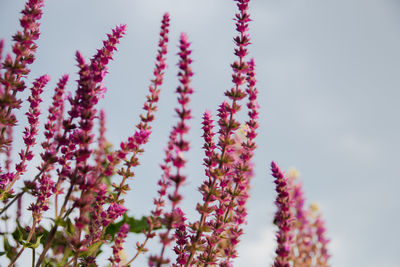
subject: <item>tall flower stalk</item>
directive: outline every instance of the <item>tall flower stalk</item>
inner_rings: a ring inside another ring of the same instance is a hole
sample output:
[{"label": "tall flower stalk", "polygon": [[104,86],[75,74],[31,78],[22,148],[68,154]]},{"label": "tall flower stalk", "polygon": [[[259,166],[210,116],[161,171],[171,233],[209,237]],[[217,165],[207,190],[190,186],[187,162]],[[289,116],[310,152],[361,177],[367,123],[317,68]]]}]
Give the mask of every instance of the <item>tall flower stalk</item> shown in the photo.
[{"label": "tall flower stalk", "polygon": [[[95,106],[98,102],[105,89],[102,81],[107,71],[107,64],[112,58],[113,53],[116,49],[116,45],[125,32],[127,26],[123,25],[117,27],[108,35],[108,39],[102,43],[105,45],[97,53],[92,59],[88,65],[79,51],[76,54],[79,70],[79,74],[78,87],[75,96],[68,99],[71,104],[71,108],[68,114],[68,119],[65,119],[63,123],[64,133],[57,138],[61,155],[58,159],[58,164],[61,166],[57,183],[57,188],[64,181],[68,179],[70,183],[69,187],[58,215],[60,217],[69,215],[76,206],[79,210],[79,215],[75,220],[75,225],[78,229],[75,234],[75,243],[72,248],[78,252],[85,243],[81,244],[81,230],[88,221],[87,214],[90,210],[90,206],[93,200],[91,190],[93,186],[95,177],[90,175],[94,167],[88,166],[88,160],[93,151],[90,149],[90,145],[93,141],[93,136],[91,132],[93,127],[93,121],[97,113]],[[37,262],[36,266],[40,266],[55,236],[59,224],[55,224],[49,234],[42,252]],[[81,196],[69,210],[66,210],[74,189],[81,189]],[[77,263],[78,253],[76,253],[74,263]]]},{"label": "tall flower stalk", "polygon": [[[39,108],[40,101],[42,103],[41,96],[44,87],[50,79],[48,75],[44,75],[34,81],[31,91],[31,96],[29,96],[28,101],[30,103],[30,107],[27,113],[26,113],[30,127],[26,127],[24,133],[25,150],[21,150],[20,154],[20,162],[16,166],[16,171],[12,180],[5,190],[6,193],[10,191],[13,185],[17,180],[26,170],[27,166],[26,162],[32,160],[33,156],[32,148],[36,143],[36,136],[38,132],[39,116],[41,112]],[[33,236],[37,223],[40,222],[42,212],[48,208],[45,204],[43,205],[31,205],[28,209],[32,211],[33,217],[33,221],[32,226],[26,241],[28,244]],[[41,182],[41,187],[36,189],[43,194],[39,197],[44,200],[49,194],[48,190],[52,185],[52,181],[48,179]],[[19,252],[14,259],[10,262],[10,267],[19,257],[25,248],[23,245]]]},{"label": "tall flower stalk", "polygon": [[112,174],[113,170],[121,161],[124,162],[124,167],[118,168],[117,172],[122,178],[121,183],[113,185],[116,193],[114,197],[114,202],[118,201],[119,197],[130,189],[127,184],[128,178],[135,176],[131,169],[139,165],[138,156],[143,153],[143,145],[147,143],[152,129],[151,123],[154,119],[155,112],[157,111],[157,105],[166,67],[166,61],[169,27],[169,14],[165,13],[162,20],[160,35],[160,39],[158,45],[159,49],[156,57],[156,61],[154,71],[153,70],[154,77],[149,87],[149,95],[146,96],[147,100],[142,108],[147,112],[140,115],[140,121],[136,126],[137,129],[133,135],[129,137],[127,141],[121,142],[120,149],[108,156],[109,165],[104,174]]},{"label": "tall flower stalk", "polygon": [[170,133],[170,137],[167,148],[165,161],[167,166],[162,167],[164,170],[168,169],[168,172],[164,172],[164,176],[159,183],[162,187],[166,183],[173,186],[173,191],[167,196],[171,204],[171,210],[163,212],[162,220],[167,230],[159,234],[162,246],[159,256],[150,256],[149,261],[157,266],[161,266],[162,264],[169,263],[169,259],[165,258],[164,254],[167,247],[174,239],[169,233],[179,225],[184,225],[184,215],[180,209],[179,204],[182,198],[179,189],[186,180],[186,176],[182,172],[185,165],[186,161],[183,157],[183,153],[189,151],[189,143],[185,138],[189,130],[188,122],[191,117],[191,111],[188,107],[190,100],[190,96],[193,92],[191,85],[191,78],[193,74],[191,67],[192,60],[190,57],[191,53],[190,46],[187,35],[182,32],[180,39],[180,43],[179,47],[180,51],[178,54],[180,58],[178,65],[180,70],[178,74],[180,85],[175,92],[178,94],[178,102],[179,106],[175,110],[179,120]]},{"label": "tall flower stalk", "polygon": [[275,215],[274,222],[278,226],[278,231],[276,235],[277,241],[276,255],[274,263],[274,267],[290,267],[291,257],[290,259],[290,254],[293,243],[293,238],[292,234],[293,226],[293,215],[291,211],[291,207],[293,203],[290,192],[291,189],[287,177],[283,173],[275,162],[271,162],[271,167],[272,175],[275,179],[274,183],[276,184],[276,192],[278,193],[275,203],[278,209]]},{"label": "tall flower stalk", "polygon": [[329,263],[330,255],[328,249],[329,240],[326,235],[326,230],[325,221],[323,220],[321,212],[319,210],[318,206],[314,205],[311,205],[310,210],[311,215],[314,219],[312,223],[312,232],[314,237],[312,242],[314,251],[313,250],[315,257],[315,261],[314,261],[317,266],[326,267],[330,267]]},{"label": "tall flower stalk", "polygon": [[21,31],[19,31],[13,36],[14,44],[12,48],[12,51],[15,57],[14,58],[10,55],[7,55],[2,65],[5,73],[0,73],[0,84],[2,85],[0,99],[1,97],[0,112],[0,150],[3,150],[10,145],[10,140],[7,140],[5,134],[7,127],[14,127],[18,121],[12,111],[15,109],[19,109],[22,102],[17,96],[17,93],[24,91],[26,87],[24,79],[30,72],[28,65],[32,64],[35,60],[35,54],[37,47],[36,42],[39,37],[39,21],[42,16],[43,0],[29,0],[25,5],[20,21]]},{"label": "tall flower stalk", "polygon": [[[220,241],[221,235],[228,227],[227,222],[229,215],[234,209],[237,190],[244,188],[239,186],[240,178],[234,180],[233,176],[235,171],[235,159],[232,153],[235,143],[233,136],[240,126],[240,122],[235,119],[235,115],[240,111],[241,107],[239,103],[248,94],[241,88],[246,80],[246,76],[248,72],[248,65],[245,58],[248,54],[247,46],[250,44],[250,38],[248,32],[250,19],[248,11],[249,0],[236,0],[237,6],[239,11],[235,16],[237,36],[234,39],[236,46],[234,52],[238,59],[231,65],[233,70],[232,79],[234,85],[231,89],[226,91],[225,95],[231,102],[224,101],[220,106],[218,110],[218,118],[219,134],[217,146],[219,152],[209,154],[211,157],[206,161],[210,162],[215,161],[216,164],[206,173],[210,179],[204,183],[200,190],[203,195],[203,204],[198,205],[197,209],[201,216],[199,221],[194,223],[191,227],[195,230],[195,234],[191,238],[191,242],[186,247],[190,254],[187,262],[184,266],[189,266],[199,261],[205,264],[215,264],[216,260],[216,256],[213,247]],[[204,236],[205,227],[212,227],[218,235]],[[231,227],[229,235],[234,247],[237,234]],[[198,257],[195,257],[197,251],[207,243],[209,248]],[[229,254],[228,260],[235,255],[233,246],[224,251]],[[206,218],[215,211],[216,218],[210,222]],[[243,177],[240,174],[236,177]],[[219,203],[215,205],[215,200]]]}]

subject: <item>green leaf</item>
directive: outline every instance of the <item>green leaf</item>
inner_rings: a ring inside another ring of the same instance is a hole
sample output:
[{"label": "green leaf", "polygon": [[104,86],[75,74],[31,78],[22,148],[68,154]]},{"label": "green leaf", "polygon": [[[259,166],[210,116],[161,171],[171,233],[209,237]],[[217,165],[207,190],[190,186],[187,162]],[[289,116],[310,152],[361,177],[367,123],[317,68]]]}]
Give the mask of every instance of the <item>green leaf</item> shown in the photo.
[{"label": "green leaf", "polygon": [[144,230],[148,230],[149,228],[149,226],[147,222],[147,217],[143,216],[140,220],[138,220],[132,217],[127,217],[126,222],[127,223],[129,224],[130,228],[130,232],[138,233],[142,233]]},{"label": "green leaf", "polygon": [[19,223],[18,223],[15,230],[12,234],[12,235],[14,239],[15,240],[19,243],[20,243],[25,239],[27,238],[27,234],[25,230],[21,227]]},{"label": "green leaf", "polygon": [[36,249],[40,244],[41,238],[42,240],[43,235],[41,235],[36,238],[36,242],[34,243],[29,242],[24,244],[24,248],[25,247],[33,249]]},{"label": "green leaf", "polygon": [[141,233],[144,231],[149,229],[149,226],[147,222],[147,218],[148,217],[144,216],[140,219],[135,219],[134,217],[130,217],[126,215],[124,215],[122,220],[116,223],[113,223],[108,226],[105,233],[107,235],[111,235],[113,238],[123,224],[126,223],[130,226],[130,232],[135,233]]},{"label": "green leaf", "polygon": [[102,241],[99,241],[95,243],[88,247],[88,249],[79,253],[80,258],[81,257],[85,257],[89,256],[93,254],[100,248],[103,243]]},{"label": "green leaf", "polygon": [[75,228],[73,224],[69,218],[68,218],[66,222],[66,231],[68,235],[72,236],[75,231]]},{"label": "green leaf", "polygon": [[57,217],[54,221],[56,225],[61,225],[59,226],[65,227],[67,226],[67,222],[62,218],[61,217]]},{"label": "green leaf", "polygon": [[9,242],[7,237],[4,237],[3,244],[4,244],[4,248],[7,258],[12,259],[16,256],[16,252],[15,248],[11,246]]},{"label": "green leaf", "polygon": [[64,250],[62,259],[58,262],[57,262],[56,266],[59,267],[61,267],[66,266],[66,265],[68,261],[69,257],[74,255],[73,251],[69,248],[68,247]]},{"label": "green leaf", "polygon": [[2,191],[5,193],[3,194],[2,195],[0,199],[0,201],[3,201],[8,199],[13,198],[16,196],[11,194],[12,193]]}]

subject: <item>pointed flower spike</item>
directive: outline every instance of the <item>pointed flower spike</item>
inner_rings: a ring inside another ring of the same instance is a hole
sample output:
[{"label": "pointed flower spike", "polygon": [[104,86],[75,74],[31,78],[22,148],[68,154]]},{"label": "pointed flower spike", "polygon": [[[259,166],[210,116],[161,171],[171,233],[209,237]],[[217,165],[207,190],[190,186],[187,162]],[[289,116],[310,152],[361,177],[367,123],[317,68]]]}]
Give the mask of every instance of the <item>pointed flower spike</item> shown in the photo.
[{"label": "pointed flower spike", "polygon": [[15,172],[12,178],[7,186],[4,191],[1,192],[0,199],[4,198],[5,194],[10,193],[15,182],[19,179],[22,174],[26,172],[27,165],[26,162],[32,160],[34,155],[33,152],[33,147],[36,143],[36,137],[38,133],[39,117],[41,113],[39,105],[42,101],[41,96],[43,89],[50,79],[49,75],[43,75],[35,80],[31,89],[31,94],[27,100],[30,104],[28,111],[26,114],[29,123],[29,127],[25,127],[23,139],[25,145],[25,149],[22,149],[19,154],[20,158],[19,164],[18,162],[15,167]]},{"label": "pointed flower spike", "polygon": [[[5,71],[4,73],[0,73],[0,86],[1,92],[0,96],[8,105],[0,105],[0,120],[2,123],[0,126],[0,151],[8,146],[9,142],[4,135],[4,128],[16,126],[17,120],[12,111],[14,109],[19,109],[22,101],[16,96],[17,92],[23,92],[26,88],[25,82],[23,79],[29,74],[30,70],[27,66],[34,62],[37,47],[36,42],[39,37],[39,21],[42,15],[43,0],[29,0],[25,5],[20,22],[22,29],[13,36],[14,44],[12,48],[15,58],[8,55],[3,63],[0,58],[0,65]],[[0,53],[3,46],[3,40],[0,43]]]},{"label": "pointed flower spike", "polygon": [[291,208],[292,202],[290,194],[290,190],[288,180],[275,162],[271,162],[271,167],[272,175],[275,179],[274,183],[276,184],[276,191],[278,194],[275,203],[278,209],[275,215],[274,223],[278,226],[278,231],[276,235],[278,244],[276,251],[276,256],[274,262],[274,267],[289,267],[291,262],[290,255],[292,244],[292,233],[291,233],[293,226],[293,216],[291,212]]},{"label": "pointed flower spike", "polygon": [[[178,73],[180,84],[176,90],[178,97],[178,106],[175,110],[179,120],[170,133],[170,138],[166,152],[165,164],[164,171],[164,175],[168,175],[168,184],[174,185],[173,193],[169,194],[168,197],[171,203],[171,212],[164,212],[164,219],[167,230],[159,235],[162,243],[162,248],[159,256],[152,256],[148,259],[153,262],[156,266],[160,266],[165,262],[170,260],[164,256],[165,248],[174,240],[176,236],[170,236],[170,232],[178,226],[182,226],[183,213],[178,206],[183,196],[179,193],[179,189],[186,180],[186,176],[181,173],[186,163],[182,153],[189,151],[189,143],[185,138],[189,130],[188,120],[191,118],[191,111],[188,106],[193,89],[191,86],[191,78],[193,74],[191,67],[192,60],[190,57],[191,53],[189,40],[186,34],[182,33],[180,37],[180,50],[178,54],[180,58],[178,65],[180,70]],[[183,251],[178,258],[181,260],[185,253]],[[163,180],[158,183],[163,184]],[[168,174],[165,171],[168,170]]]}]

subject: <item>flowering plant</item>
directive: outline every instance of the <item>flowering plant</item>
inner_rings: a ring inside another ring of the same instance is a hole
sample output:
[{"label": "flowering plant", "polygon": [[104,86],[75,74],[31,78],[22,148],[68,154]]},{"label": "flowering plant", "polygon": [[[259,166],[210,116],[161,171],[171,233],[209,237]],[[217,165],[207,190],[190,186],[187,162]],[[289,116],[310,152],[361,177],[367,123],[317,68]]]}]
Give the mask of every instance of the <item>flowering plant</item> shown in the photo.
[{"label": "flowering plant", "polygon": [[[118,149],[113,149],[108,145],[105,135],[105,113],[96,107],[105,90],[103,80],[107,72],[107,66],[126,31],[125,24],[115,27],[94,56],[88,62],[80,52],[76,52],[76,61],[79,69],[76,92],[68,96],[65,89],[69,79],[68,75],[62,76],[56,86],[44,127],[41,158],[37,173],[29,178],[27,167],[33,157],[39,129],[41,95],[50,78],[47,74],[37,78],[30,87],[29,108],[26,114],[28,122],[22,137],[24,147],[19,154],[19,159],[13,161],[11,154],[14,137],[13,130],[17,122],[16,113],[24,102],[18,95],[27,88],[26,79],[30,71],[29,67],[34,61],[44,0],[28,0],[20,20],[22,29],[13,36],[12,54],[0,59],[2,66],[0,73],[0,152],[5,156],[0,171],[0,214],[4,216],[6,228],[1,230],[4,247],[0,261],[14,267],[26,249],[32,250],[32,266],[97,266],[106,246],[113,249],[107,263],[112,266],[130,266],[142,254],[148,252],[147,243],[157,236],[161,251],[148,253],[149,266],[232,266],[246,219],[246,205],[254,166],[252,160],[256,146],[259,108],[255,74],[255,61],[249,58],[249,0],[235,0],[238,10],[235,19],[237,35],[234,39],[236,60],[231,64],[233,87],[225,92],[226,100],[219,105],[216,124],[210,111],[206,110],[203,116],[203,126],[205,179],[199,189],[203,200],[195,207],[200,219],[189,222],[181,206],[182,196],[179,190],[188,178],[183,172],[186,164],[185,154],[191,147],[186,137],[191,117],[190,100],[192,92],[191,45],[186,34],[182,33],[179,42],[179,85],[176,90],[178,103],[175,111],[178,118],[170,133],[153,208],[149,215],[139,219],[127,216],[125,197],[130,189],[129,184],[151,134],[165,72],[169,27],[169,14],[163,15],[153,78],[135,132],[126,140],[121,142]],[[278,227],[275,266],[328,266],[327,241],[321,215],[305,210],[301,184],[295,181],[295,176],[283,174],[274,161],[271,166],[277,192],[275,223]],[[122,258],[124,240],[132,233],[144,235],[144,241],[136,243],[136,251],[128,258]],[[27,209],[31,216],[31,225],[20,225],[20,218]],[[247,109],[247,119],[242,123],[237,117],[244,104]],[[17,202],[16,217],[9,217],[7,212],[13,208]],[[54,212],[49,225],[44,218],[50,211]],[[171,247],[177,258],[171,259],[166,251]],[[28,205],[23,200],[29,194],[32,201]],[[5,42],[0,41],[0,56]],[[17,186],[24,177],[22,189]],[[97,123],[99,131],[95,133]]]}]

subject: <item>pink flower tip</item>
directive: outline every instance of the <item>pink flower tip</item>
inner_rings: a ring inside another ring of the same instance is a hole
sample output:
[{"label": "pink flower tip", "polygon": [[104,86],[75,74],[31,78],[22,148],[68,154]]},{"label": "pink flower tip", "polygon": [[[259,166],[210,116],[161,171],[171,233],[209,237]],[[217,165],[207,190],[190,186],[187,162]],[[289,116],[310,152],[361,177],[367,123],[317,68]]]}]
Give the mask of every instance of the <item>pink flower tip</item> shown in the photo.
[{"label": "pink flower tip", "polygon": [[255,62],[254,58],[251,58],[248,63],[249,67],[254,68],[255,66]]},{"label": "pink flower tip", "polygon": [[122,233],[128,233],[130,229],[130,226],[126,223],[125,223],[121,226],[120,231]]},{"label": "pink flower tip", "polygon": [[84,65],[85,63],[85,61],[84,57],[80,51],[76,51],[76,55],[75,53],[76,59],[79,65]]},{"label": "pink flower tip", "polygon": [[271,167],[272,169],[276,169],[278,167],[276,163],[273,161],[271,163]]},{"label": "pink flower tip", "polygon": [[47,74],[42,76],[37,80],[42,83],[46,83],[50,81],[50,79],[51,79],[49,75],[47,75]]},{"label": "pink flower tip", "polygon": [[189,43],[188,37],[187,34],[182,32],[180,38],[183,43]]},{"label": "pink flower tip", "polygon": [[125,34],[127,26],[127,24],[122,24],[120,25],[116,28],[119,33]]}]

